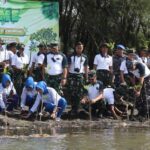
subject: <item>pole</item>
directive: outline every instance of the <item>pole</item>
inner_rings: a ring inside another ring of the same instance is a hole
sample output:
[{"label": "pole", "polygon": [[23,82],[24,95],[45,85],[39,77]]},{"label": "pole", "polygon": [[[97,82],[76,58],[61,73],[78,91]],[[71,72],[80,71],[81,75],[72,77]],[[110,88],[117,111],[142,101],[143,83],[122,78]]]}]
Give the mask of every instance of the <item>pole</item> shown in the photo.
[{"label": "pole", "polygon": [[41,102],[41,111],[39,115],[40,115],[40,122],[42,118],[43,113],[42,115],[43,111],[43,97],[42,95]]}]

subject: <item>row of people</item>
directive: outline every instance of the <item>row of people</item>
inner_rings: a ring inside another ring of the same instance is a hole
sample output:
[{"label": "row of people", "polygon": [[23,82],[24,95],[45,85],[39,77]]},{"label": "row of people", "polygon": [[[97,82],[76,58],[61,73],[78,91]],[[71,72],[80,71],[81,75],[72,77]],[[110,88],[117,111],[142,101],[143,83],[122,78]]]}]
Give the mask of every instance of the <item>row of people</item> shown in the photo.
[{"label": "row of people", "polygon": [[[88,81],[88,60],[87,56],[83,54],[84,47],[82,43],[78,42],[75,47],[75,53],[71,54],[67,59],[65,55],[60,52],[57,44],[52,44],[49,52],[46,52],[46,47],[40,43],[39,47],[39,51],[33,58],[30,65],[29,70],[29,75],[32,75],[34,77],[35,81],[39,81],[44,80],[47,82],[48,86],[53,87],[56,91],[60,93],[61,86],[67,85],[67,98],[72,107],[72,112],[77,112],[80,105],[80,100],[83,95],[85,82],[83,81]],[[96,55],[94,59],[94,69],[96,70],[97,78],[98,80],[103,82],[104,86],[107,87],[113,80],[115,87],[119,87],[120,85],[124,85],[128,84],[132,86],[138,85],[141,87],[137,90],[135,90],[137,97],[141,96],[141,92],[144,86],[147,91],[149,86],[148,83],[150,82],[146,82],[146,87],[143,80],[148,81],[149,79],[149,70],[146,63],[142,61],[144,56],[140,58],[135,53],[131,51],[127,51],[127,55],[124,55],[125,51],[125,47],[122,45],[117,45],[116,51],[115,51],[113,57],[108,54],[109,49],[107,43],[101,44],[99,54]],[[20,69],[18,74],[15,70],[14,78],[16,78],[16,82],[20,85],[21,81],[20,73]],[[16,86],[18,91],[22,89],[22,88]],[[148,92],[145,96],[148,97]],[[20,91],[16,93],[21,93]],[[22,62],[24,61],[20,61],[20,63]],[[14,69],[14,65],[13,66]]]}]

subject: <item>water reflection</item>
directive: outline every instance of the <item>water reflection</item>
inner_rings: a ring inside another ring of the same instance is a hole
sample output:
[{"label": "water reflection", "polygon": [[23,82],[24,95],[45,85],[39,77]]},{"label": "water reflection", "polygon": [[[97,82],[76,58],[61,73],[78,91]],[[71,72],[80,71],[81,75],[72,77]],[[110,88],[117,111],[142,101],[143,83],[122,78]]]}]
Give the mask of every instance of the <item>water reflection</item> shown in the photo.
[{"label": "water reflection", "polygon": [[135,128],[123,128],[97,129],[92,129],[90,128],[85,130],[81,129],[75,129],[67,128],[69,129],[58,128],[60,129],[52,128],[34,128],[32,129],[7,129],[7,132],[1,129],[0,134],[5,133],[7,133],[0,137],[0,150],[30,150],[28,149],[37,150],[150,150],[150,145],[149,141],[150,137],[150,133],[149,129]]}]

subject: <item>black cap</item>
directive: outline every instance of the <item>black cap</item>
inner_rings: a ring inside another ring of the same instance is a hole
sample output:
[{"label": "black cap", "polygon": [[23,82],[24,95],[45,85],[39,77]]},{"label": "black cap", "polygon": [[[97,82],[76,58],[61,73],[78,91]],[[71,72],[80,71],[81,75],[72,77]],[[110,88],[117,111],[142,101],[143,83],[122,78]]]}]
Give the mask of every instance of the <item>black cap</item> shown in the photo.
[{"label": "black cap", "polygon": [[21,43],[20,42],[17,46],[17,48],[18,50],[26,48],[25,47],[25,45]]},{"label": "black cap", "polygon": [[51,43],[50,46],[51,44],[51,48],[58,47],[58,43]]},{"label": "black cap", "polygon": [[40,48],[46,47],[45,44],[40,43],[37,47]]}]

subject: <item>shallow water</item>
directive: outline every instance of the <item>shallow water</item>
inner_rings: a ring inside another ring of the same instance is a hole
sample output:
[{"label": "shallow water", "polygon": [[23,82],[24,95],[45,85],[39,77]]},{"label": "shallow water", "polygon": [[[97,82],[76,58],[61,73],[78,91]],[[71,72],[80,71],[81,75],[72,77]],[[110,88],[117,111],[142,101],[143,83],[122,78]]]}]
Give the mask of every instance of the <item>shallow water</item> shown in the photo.
[{"label": "shallow water", "polygon": [[1,128],[0,131],[0,150],[55,150],[150,150],[150,131],[148,128],[144,129],[140,128],[119,128],[101,129],[97,129],[95,130],[90,128],[85,130],[81,129],[54,129],[56,128],[48,129],[33,129],[29,130],[16,128],[8,129],[8,130]]}]

